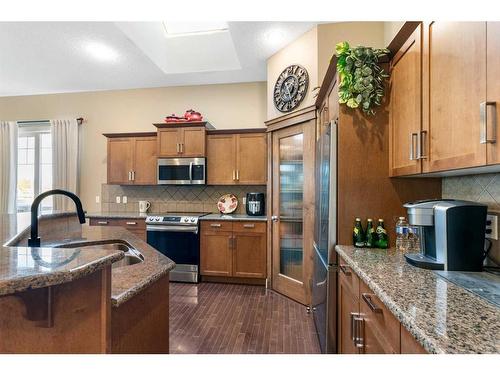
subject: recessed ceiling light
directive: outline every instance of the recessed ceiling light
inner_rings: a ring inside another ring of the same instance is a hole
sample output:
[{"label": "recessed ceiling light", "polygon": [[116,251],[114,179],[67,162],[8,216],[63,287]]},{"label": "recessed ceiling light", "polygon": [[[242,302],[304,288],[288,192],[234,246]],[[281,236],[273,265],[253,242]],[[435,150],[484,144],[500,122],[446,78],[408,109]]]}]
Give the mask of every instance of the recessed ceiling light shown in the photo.
[{"label": "recessed ceiling light", "polygon": [[84,48],[87,53],[91,56],[97,60],[104,61],[113,61],[117,60],[119,55],[116,50],[103,43],[94,41],[89,42],[85,43]]},{"label": "recessed ceiling light", "polygon": [[195,21],[191,22],[175,21],[164,21],[163,24],[167,37],[172,37],[186,35],[195,35],[211,33],[225,31],[228,29],[228,24],[224,21]]}]

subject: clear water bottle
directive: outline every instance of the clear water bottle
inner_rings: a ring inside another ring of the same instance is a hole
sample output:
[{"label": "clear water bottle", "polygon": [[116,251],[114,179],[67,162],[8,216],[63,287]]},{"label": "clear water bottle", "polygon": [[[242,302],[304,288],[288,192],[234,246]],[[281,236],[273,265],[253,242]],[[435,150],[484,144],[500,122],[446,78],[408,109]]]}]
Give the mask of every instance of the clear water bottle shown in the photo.
[{"label": "clear water bottle", "polygon": [[396,249],[404,253],[408,252],[411,248],[411,244],[410,240],[409,231],[410,229],[405,217],[399,217],[398,221],[396,224]]}]

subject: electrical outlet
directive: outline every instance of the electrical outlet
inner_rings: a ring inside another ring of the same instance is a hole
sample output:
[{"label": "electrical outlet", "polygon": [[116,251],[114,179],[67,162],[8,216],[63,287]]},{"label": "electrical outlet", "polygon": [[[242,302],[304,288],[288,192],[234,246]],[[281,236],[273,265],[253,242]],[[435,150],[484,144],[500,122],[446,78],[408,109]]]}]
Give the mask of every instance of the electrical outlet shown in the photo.
[{"label": "electrical outlet", "polygon": [[123,196],[122,199],[122,203],[126,204],[128,200],[127,201],[127,196]]},{"label": "electrical outlet", "polygon": [[485,237],[490,239],[497,240],[498,240],[498,216],[493,214],[488,214],[487,217],[486,228],[486,232]]},{"label": "electrical outlet", "polygon": [[95,198],[95,203],[100,203],[100,197],[98,194]]},{"label": "electrical outlet", "polygon": [[116,203],[121,203],[121,197],[120,196],[116,196]]},{"label": "electrical outlet", "polygon": [[246,205],[246,197],[244,197],[242,198],[243,204],[244,205]]}]

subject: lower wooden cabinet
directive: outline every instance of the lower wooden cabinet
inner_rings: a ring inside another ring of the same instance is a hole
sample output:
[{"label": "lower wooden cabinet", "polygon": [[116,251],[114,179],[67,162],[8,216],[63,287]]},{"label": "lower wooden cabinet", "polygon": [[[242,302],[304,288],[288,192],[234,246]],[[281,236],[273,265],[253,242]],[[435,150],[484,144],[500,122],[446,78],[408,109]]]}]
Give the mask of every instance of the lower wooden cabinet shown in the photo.
[{"label": "lower wooden cabinet", "polygon": [[[355,319],[359,319],[359,284],[356,276],[346,264],[341,264],[341,268],[339,272],[338,289],[338,305],[339,309],[338,314],[338,352],[344,354],[357,354],[360,352],[356,338],[355,328],[357,327]],[[355,280],[354,287],[352,282],[353,278]]]},{"label": "lower wooden cabinet", "polygon": [[200,274],[206,276],[215,276],[245,278],[253,278],[262,279],[266,278],[266,223],[260,222],[239,222],[217,221],[202,221],[201,226],[200,251]]},{"label": "lower wooden cabinet", "polygon": [[397,354],[401,353],[408,354],[412,353],[419,354],[428,353],[401,324],[397,319],[371,290],[350,268],[341,258],[339,265],[338,290],[338,352],[342,354]]},{"label": "lower wooden cabinet", "polygon": [[119,226],[125,228],[140,238],[144,241],[146,241],[146,225],[144,219],[136,220],[138,219],[126,219],[104,218],[92,218],[88,221],[90,226]]}]

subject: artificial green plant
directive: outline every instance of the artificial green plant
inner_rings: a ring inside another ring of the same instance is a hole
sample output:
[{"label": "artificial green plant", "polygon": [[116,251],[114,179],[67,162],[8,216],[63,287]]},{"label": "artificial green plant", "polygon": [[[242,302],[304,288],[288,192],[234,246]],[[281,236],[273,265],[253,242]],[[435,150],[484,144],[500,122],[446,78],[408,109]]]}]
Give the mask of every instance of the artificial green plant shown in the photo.
[{"label": "artificial green plant", "polygon": [[356,108],[360,107],[365,114],[375,115],[374,106],[380,106],[383,98],[385,89],[384,82],[389,76],[378,64],[380,58],[390,53],[389,49],[377,49],[369,47],[360,46],[351,48],[346,41],[336,44],[337,70],[340,80],[338,93],[339,97],[339,103],[344,104],[351,108]]}]

